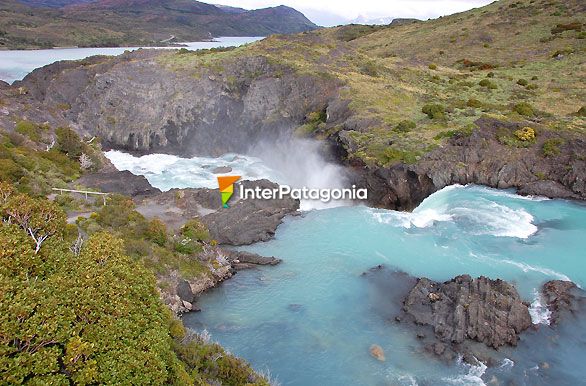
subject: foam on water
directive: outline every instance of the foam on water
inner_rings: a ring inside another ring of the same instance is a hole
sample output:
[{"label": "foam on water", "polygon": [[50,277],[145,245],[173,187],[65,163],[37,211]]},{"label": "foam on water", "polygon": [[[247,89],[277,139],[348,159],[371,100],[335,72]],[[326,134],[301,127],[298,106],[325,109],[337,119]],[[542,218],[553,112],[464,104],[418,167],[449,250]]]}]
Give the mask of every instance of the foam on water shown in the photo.
[{"label": "foam on water", "polygon": [[463,361],[462,356],[459,356],[457,360],[457,365],[461,370],[463,374],[453,377],[447,377],[442,379],[448,384],[454,385],[473,386],[486,386],[485,382],[483,381],[482,377],[485,373],[488,367],[482,363],[476,366],[468,364]]},{"label": "foam on water", "polygon": [[[106,156],[118,170],[127,170],[135,174],[145,176],[152,185],[164,191],[174,188],[217,188],[216,176],[221,174],[240,175],[242,180],[250,180],[267,179],[276,183],[289,185],[293,188],[326,189],[341,189],[350,187],[346,182],[343,168],[325,160],[319,153],[319,144],[315,141],[294,138],[271,144],[258,144],[250,151],[254,156],[229,153],[217,158],[207,157],[182,158],[174,155],[162,154],[151,154],[137,157],[124,152],[112,150],[105,153]],[[325,202],[318,200],[301,200],[300,209],[306,211],[352,205],[352,201],[342,200],[332,200]],[[229,167],[232,171],[214,173],[214,169],[220,167]]]},{"label": "foam on water", "polygon": [[497,197],[507,197],[511,194],[500,192],[496,193],[492,198],[481,197],[473,200],[451,200],[447,198],[458,190],[474,190],[478,187],[470,186],[454,185],[435,193],[426,199],[411,213],[393,212],[376,210],[372,211],[374,218],[381,223],[409,228],[413,227],[422,228],[430,227],[439,222],[454,222],[463,232],[479,235],[489,235],[501,237],[513,237],[525,239],[537,232],[538,228],[533,223],[534,219],[532,215],[522,208],[515,209],[493,201]]},{"label": "foam on water", "polygon": [[542,302],[542,298],[538,290],[534,288],[534,299],[529,307],[529,311],[533,324],[538,324],[549,325],[550,323],[551,312]]},{"label": "foam on water", "polygon": [[[218,158],[206,157],[183,158],[172,155],[162,154],[151,154],[138,157],[127,153],[112,150],[105,153],[107,157],[118,170],[126,170],[138,175],[144,175],[153,186],[165,191],[175,188],[217,188],[217,175],[228,174],[242,176],[242,180],[254,180],[266,178],[275,182],[283,182],[284,176],[267,167],[260,159],[255,157],[235,154],[226,154]],[[227,173],[214,173],[214,169],[219,167],[230,167],[231,171]]]}]

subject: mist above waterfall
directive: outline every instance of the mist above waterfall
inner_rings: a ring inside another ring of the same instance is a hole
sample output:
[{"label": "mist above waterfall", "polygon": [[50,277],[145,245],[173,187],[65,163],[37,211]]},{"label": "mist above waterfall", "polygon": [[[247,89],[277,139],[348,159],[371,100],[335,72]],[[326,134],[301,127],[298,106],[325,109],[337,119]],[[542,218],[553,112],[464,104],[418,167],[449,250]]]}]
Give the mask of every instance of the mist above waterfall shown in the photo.
[{"label": "mist above waterfall", "polygon": [[[279,175],[279,182],[287,184],[294,188],[327,189],[338,189],[349,188],[347,174],[343,167],[328,161],[324,155],[325,151],[322,142],[310,139],[298,138],[291,136],[282,136],[276,140],[266,140],[256,144],[249,149],[249,155],[260,158],[264,164]],[[305,210],[324,208],[351,204],[346,201],[332,201],[328,203],[317,201],[302,201],[301,208]]]},{"label": "mist above waterfall", "polygon": [[[277,137],[268,138],[248,147],[246,154],[229,153],[219,157],[203,157],[181,158],[173,155],[161,154],[152,154],[139,157],[117,151],[110,151],[105,154],[119,170],[128,170],[135,174],[144,175],[152,185],[164,191],[174,188],[198,188],[202,187],[217,188],[216,177],[219,173],[215,170],[220,167],[228,167],[230,171],[222,174],[238,175],[244,180],[266,179],[295,188],[324,189],[342,189],[350,187],[345,169],[341,166],[327,160],[327,151],[324,147],[324,143],[315,140],[298,138],[290,135],[282,135]],[[335,200],[325,203],[318,200],[303,200],[301,206],[303,210],[317,209],[352,204],[347,201]]]}]

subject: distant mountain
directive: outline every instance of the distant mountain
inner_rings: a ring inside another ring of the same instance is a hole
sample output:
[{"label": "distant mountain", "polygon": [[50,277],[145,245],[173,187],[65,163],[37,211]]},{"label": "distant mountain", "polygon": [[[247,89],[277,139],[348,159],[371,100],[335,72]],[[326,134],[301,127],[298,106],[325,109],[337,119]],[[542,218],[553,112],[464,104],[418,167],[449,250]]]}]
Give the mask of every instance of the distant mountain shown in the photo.
[{"label": "distant mountain", "polygon": [[97,0],[19,0],[19,2],[33,7],[60,8],[66,6],[75,4],[79,4],[90,3]]},{"label": "distant mountain", "polygon": [[158,45],[162,42],[168,43],[203,40],[218,36],[267,36],[273,34],[296,33],[319,28],[301,13],[292,8],[282,6],[253,10],[248,10],[232,7],[214,5],[191,0],[102,0],[96,1],[74,0],[4,0],[0,4],[0,48],[35,48],[57,46],[111,46],[134,45]]}]

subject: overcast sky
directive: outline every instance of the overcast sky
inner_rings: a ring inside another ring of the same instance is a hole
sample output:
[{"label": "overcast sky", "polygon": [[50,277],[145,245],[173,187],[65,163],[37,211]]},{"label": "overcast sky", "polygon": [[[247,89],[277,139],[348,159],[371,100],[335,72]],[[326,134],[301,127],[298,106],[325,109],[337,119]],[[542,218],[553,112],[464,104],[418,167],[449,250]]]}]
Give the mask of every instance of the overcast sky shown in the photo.
[{"label": "overcast sky", "polygon": [[489,4],[493,0],[351,0],[228,0],[216,0],[217,4],[221,4],[250,9],[281,5],[286,5],[294,8],[302,12],[315,23],[324,26],[338,25],[361,16],[368,18],[393,17],[393,18],[404,17],[423,19],[433,18],[454,13]]}]

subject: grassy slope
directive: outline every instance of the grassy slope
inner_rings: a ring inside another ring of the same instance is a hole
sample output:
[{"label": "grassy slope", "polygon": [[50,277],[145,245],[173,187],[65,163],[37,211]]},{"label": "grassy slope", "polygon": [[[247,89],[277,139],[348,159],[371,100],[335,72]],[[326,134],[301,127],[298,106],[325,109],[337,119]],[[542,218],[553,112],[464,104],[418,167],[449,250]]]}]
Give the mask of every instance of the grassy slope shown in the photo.
[{"label": "grassy slope", "polygon": [[[224,62],[235,61],[244,56],[263,55],[276,62],[295,68],[298,72],[338,77],[348,85],[341,93],[350,103],[354,120],[362,121],[358,130],[349,132],[356,145],[352,155],[367,162],[386,165],[399,161],[414,162],[422,154],[441,143],[442,139],[455,131],[469,131],[480,116],[488,115],[507,120],[531,120],[536,129],[572,130],[585,131],[586,121],[575,113],[586,104],[586,54],[586,20],[584,4],[577,0],[557,1],[544,0],[524,1],[501,0],[485,7],[430,21],[390,27],[349,26],[322,30],[291,36],[273,36],[258,43],[226,52],[211,52],[206,55],[168,53],[162,60],[167,65],[196,72],[200,65],[221,73]],[[442,119],[430,119],[421,109],[428,103],[438,103],[445,107],[446,113]],[[341,128],[330,125],[310,125],[308,134],[324,137]],[[527,102],[535,109],[535,116],[523,116],[514,111],[514,105]],[[395,128],[403,120],[412,121],[417,126],[406,133]],[[557,33],[551,32],[558,24],[569,25],[575,29]],[[490,82],[492,88],[479,85],[482,80]],[[563,57],[553,58],[555,52],[563,53]],[[521,79],[527,80],[527,85],[516,84]]]}]

